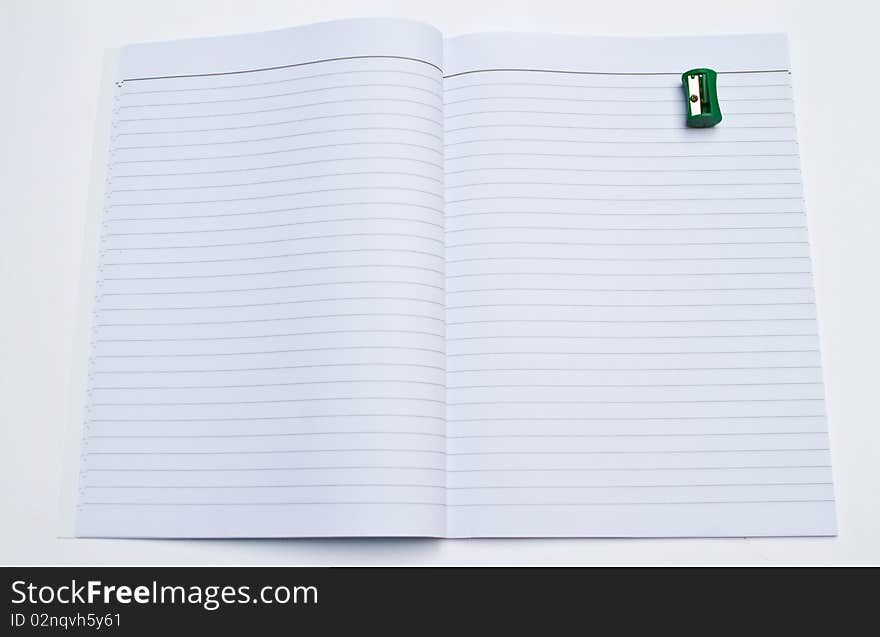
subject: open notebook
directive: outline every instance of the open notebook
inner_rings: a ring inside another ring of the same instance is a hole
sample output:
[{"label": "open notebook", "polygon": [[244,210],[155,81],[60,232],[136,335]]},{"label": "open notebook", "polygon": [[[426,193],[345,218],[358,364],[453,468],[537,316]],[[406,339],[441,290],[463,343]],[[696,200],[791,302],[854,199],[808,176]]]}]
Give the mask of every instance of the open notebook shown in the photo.
[{"label": "open notebook", "polygon": [[[198,537],[323,536],[714,536],[835,534],[835,518],[810,259],[785,38],[779,34],[688,38],[612,38],[483,33],[448,39],[429,26],[397,20],[353,20],[258,34],[131,46],[122,51],[115,88],[82,446],[76,533],[82,536]],[[724,122],[712,129],[686,129],[680,73],[695,66],[715,68]]]}]

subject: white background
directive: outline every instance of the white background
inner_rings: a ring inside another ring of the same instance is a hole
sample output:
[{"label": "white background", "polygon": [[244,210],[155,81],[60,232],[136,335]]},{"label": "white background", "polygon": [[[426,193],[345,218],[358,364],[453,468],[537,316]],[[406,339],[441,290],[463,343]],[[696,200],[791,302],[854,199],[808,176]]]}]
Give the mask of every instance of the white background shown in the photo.
[{"label": "white background", "polygon": [[[877,150],[880,145],[880,3],[875,0],[825,2],[756,0],[598,1],[574,0],[415,1],[181,0],[62,2],[1,0],[0,9],[0,367],[0,563],[426,564],[755,563],[880,563],[880,217]],[[156,541],[59,539],[56,521],[61,462],[68,412],[68,379],[77,307],[80,258],[90,179],[93,136],[104,50],[134,42],[274,29],[316,21],[359,16],[407,17],[431,22],[448,35],[485,30],[524,30],[603,34],[701,34],[770,31],[788,31],[819,308],[840,531],[838,538],[690,540],[308,540]]]}]

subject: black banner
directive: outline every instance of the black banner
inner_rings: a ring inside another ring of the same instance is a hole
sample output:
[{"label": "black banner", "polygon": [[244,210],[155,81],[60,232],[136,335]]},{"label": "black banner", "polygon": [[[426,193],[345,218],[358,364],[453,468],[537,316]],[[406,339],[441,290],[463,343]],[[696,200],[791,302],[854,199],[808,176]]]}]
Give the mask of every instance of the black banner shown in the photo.
[{"label": "black banner", "polygon": [[609,620],[620,630],[644,624],[657,630],[690,626],[710,635],[721,627],[750,626],[749,617],[783,617],[788,624],[807,619],[814,628],[830,610],[828,602],[834,592],[849,591],[845,604],[849,613],[867,610],[877,585],[876,572],[796,569],[780,571],[745,569],[724,572],[711,569],[594,569],[338,568],[126,567],[13,567],[4,569],[7,609],[4,634],[146,634],[218,631],[222,634],[270,630],[327,632],[353,626],[370,633],[395,626],[416,634],[444,629],[459,633],[471,628],[474,618],[491,626],[546,626],[577,621],[577,632],[605,634]]}]

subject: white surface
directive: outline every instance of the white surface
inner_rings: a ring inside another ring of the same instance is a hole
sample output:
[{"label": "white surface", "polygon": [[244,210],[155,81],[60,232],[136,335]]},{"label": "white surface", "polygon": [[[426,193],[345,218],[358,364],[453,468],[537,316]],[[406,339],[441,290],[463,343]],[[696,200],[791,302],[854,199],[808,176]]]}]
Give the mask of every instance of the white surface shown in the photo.
[{"label": "white surface", "polygon": [[[490,33],[446,40],[447,80],[441,84],[441,34],[420,22],[376,19],[335,21],[256,34],[135,45],[123,49],[119,74],[104,78],[101,110],[113,104],[112,138],[97,125],[91,215],[103,218],[100,242],[84,242],[83,279],[96,276],[90,260],[100,247],[100,270],[77,313],[91,342],[86,412],[76,403],[68,457],[82,456],[80,473],[63,480],[78,483],[77,537],[171,538],[412,536],[445,537],[683,537],[835,535],[835,514],[814,302],[789,72],[785,35],[632,38]],[[726,125],[697,132],[667,120],[683,115],[679,71],[693,65],[693,49],[720,74]],[[501,70],[514,68],[570,69],[587,73]],[[446,145],[446,211],[443,207],[443,141]],[[85,373],[86,357],[73,357],[75,375]],[[251,76],[225,70],[270,67]]]},{"label": "white surface", "polygon": [[[253,35],[137,46],[123,49],[118,78],[162,77],[148,80],[125,79],[117,90],[103,222],[101,273],[95,310],[77,528],[79,537],[206,537],[443,536],[445,529],[444,325],[441,35],[433,28],[410,21],[381,19],[338,21]],[[225,73],[230,68],[274,68],[254,74]],[[178,59],[205,58],[204,66],[178,65]],[[224,75],[168,78],[194,71]]]},{"label": "white surface", "polygon": [[[446,514],[450,537],[636,537],[816,535],[834,534],[834,508],[812,284],[789,84],[788,61],[784,35],[772,34],[702,38],[621,38],[481,33],[449,40],[445,44],[447,475]],[[684,116],[680,71],[693,66],[695,49],[717,71],[725,125],[696,131],[669,120]],[[781,170],[767,166],[767,158],[794,162]],[[509,69],[563,69],[563,73]]]},{"label": "white surface", "polygon": [[[880,58],[874,32],[880,13],[876,3],[739,2],[722,5],[711,15],[703,5],[690,16],[691,2],[506,2],[418,5],[412,2],[306,3],[275,2],[222,5],[218,3],[4,3],[0,16],[4,93],[0,102],[7,138],[2,147],[2,295],[5,311],[0,318],[4,449],[1,563],[249,563],[288,564],[374,563],[835,563],[880,561],[880,524],[876,495],[880,457],[875,366],[879,357],[876,242],[879,223],[873,182],[878,129],[869,119],[880,97],[869,64]],[[262,30],[364,14],[408,17],[429,21],[447,34],[494,29],[561,31],[596,34],[654,34],[788,31],[790,38],[795,95],[818,297],[839,519],[838,538],[734,540],[389,540],[125,541],[56,539],[58,469],[64,436],[81,244],[90,176],[93,128],[104,49],[132,42]],[[863,112],[843,112],[840,87],[858,86]]]}]

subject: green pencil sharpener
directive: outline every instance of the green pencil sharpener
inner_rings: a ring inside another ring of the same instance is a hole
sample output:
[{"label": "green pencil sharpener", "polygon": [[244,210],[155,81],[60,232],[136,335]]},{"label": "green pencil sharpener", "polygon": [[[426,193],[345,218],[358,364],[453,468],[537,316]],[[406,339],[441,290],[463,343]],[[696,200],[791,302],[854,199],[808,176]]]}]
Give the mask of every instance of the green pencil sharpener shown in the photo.
[{"label": "green pencil sharpener", "polygon": [[686,104],[686,126],[699,128],[713,127],[723,119],[717,95],[717,74],[714,70],[703,68],[696,68],[685,72],[681,75]]}]

